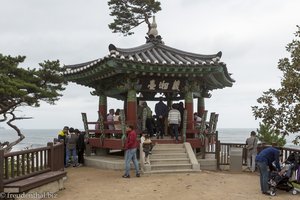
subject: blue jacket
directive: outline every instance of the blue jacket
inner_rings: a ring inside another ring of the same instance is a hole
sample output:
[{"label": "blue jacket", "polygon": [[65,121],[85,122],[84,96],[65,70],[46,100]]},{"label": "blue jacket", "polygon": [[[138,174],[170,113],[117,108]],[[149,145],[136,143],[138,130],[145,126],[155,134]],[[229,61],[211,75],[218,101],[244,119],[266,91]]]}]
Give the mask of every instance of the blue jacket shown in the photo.
[{"label": "blue jacket", "polygon": [[256,157],[256,162],[265,162],[268,166],[272,166],[272,164],[275,160],[275,164],[278,171],[282,170],[281,169],[279,161],[280,153],[281,152],[277,149],[273,147],[268,147],[261,151]]}]

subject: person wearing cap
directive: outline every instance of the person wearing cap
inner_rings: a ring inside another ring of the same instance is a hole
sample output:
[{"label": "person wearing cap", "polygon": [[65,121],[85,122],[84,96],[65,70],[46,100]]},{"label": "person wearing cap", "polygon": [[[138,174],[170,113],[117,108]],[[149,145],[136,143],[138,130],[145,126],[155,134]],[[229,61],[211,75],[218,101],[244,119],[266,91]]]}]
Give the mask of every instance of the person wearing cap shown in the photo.
[{"label": "person wearing cap", "polygon": [[279,175],[282,175],[280,164],[279,162],[281,154],[279,149],[272,147],[268,147],[264,149],[256,156],[256,161],[260,174],[260,181],[261,191],[263,194],[270,195],[271,191],[270,192],[268,182],[269,180],[269,172],[273,167],[273,161],[275,164],[276,168],[279,173]]}]

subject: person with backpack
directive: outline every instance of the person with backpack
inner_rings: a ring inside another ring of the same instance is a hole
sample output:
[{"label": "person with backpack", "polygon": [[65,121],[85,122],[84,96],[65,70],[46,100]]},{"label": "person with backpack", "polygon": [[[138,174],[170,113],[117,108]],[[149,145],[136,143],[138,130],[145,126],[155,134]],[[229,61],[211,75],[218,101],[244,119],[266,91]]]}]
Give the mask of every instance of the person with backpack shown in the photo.
[{"label": "person with backpack", "polygon": [[75,131],[74,128],[71,127],[69,130],[69,134],[66,138],[66,167],[70,166],[69,165],[70,158],[72,157],[72,161],[73,167],[77,167],[78,165],[77,151],[76,148],[77,144],[78,136]]}]

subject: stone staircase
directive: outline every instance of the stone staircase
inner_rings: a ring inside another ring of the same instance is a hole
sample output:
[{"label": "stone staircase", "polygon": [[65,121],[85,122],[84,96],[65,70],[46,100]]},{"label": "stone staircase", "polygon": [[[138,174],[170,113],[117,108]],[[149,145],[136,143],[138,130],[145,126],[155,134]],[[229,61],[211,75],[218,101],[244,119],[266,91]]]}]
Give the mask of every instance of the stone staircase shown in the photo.
[{"label": "stone staircase", "polygon": [[144,173],[156,173],[189,172],[193,172],[200,171],[200,166],[189,143],[185,143],[183,144],[156,144],[154,147],[150,156],[150,164],[143,165]]}]

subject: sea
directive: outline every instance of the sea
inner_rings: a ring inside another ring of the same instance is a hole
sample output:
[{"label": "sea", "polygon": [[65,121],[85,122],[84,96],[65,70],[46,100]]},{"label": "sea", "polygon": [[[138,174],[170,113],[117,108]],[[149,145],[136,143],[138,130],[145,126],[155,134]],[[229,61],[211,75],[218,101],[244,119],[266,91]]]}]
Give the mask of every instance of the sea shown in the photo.
[{"label": "sea", "polygon": [[[58,132],[61,130],[57,129],[22,129],[23,136],[24,134],[26,138],[17,145],[13,147],[12,151],[24,150],[24,149],[41,147],[46,146],[48,142],[52,142],[54,138],[57,138]],[[256,131],[256,129],[250,128],[219,128],[217,130],[219,134],[219,140],[223,143],[245,143],[246,138],[249,137],[252,130]],[[17,134],[14,130],[6,129],[0,129],[0,142],[8,141],[11,142],[17,139]],[[293,145],[292,141],[295,137],[295,135],[290,135],[286,137],[287,142],[286,146],[293,148],[300,148],[299,144],[298,146]]]}]

